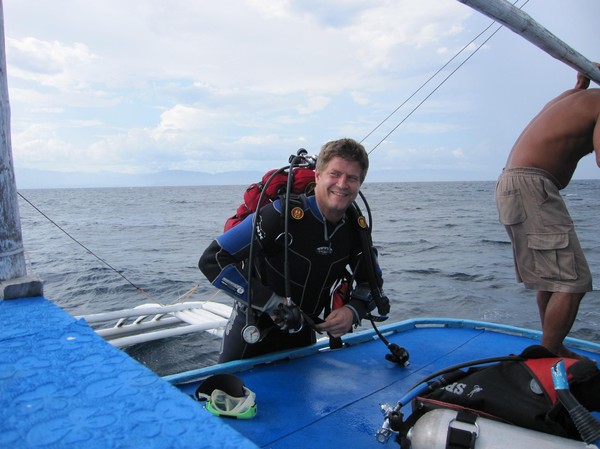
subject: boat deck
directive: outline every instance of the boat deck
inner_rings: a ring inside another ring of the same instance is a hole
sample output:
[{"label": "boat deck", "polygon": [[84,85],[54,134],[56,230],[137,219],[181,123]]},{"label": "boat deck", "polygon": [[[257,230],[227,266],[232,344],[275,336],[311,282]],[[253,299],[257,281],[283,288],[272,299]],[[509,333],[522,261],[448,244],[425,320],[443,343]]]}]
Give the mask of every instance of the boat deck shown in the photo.
[{"label": "boat deck", "polygon": [[[413,320],[380,327],[390,341],[410,351],[410,365],[402,368],[384,359],[388,349],[368,330],[344,337],[346,347],[340,350],[326,350],[326,343],[278,354],[227,363],[164,378],[160,377],[99,337],[85,322],[75,319],[47,300],[40,297],[0,302],[0,447],[29,448],[242,448],[355,447],[366,448],[399,447],[391,438],[386,444],[379,443],[374,436],[383,423],[380,403],[393,405],[425,376],[446,367],[475,359],[520,353],[527,346],[539,343],[539,332],[465,320]],[[250,421],[215,417],[189,397],[203,378],[218,372],[237,373],[257,395],[258,415]],[[596,361],[600,360],[600,345],[569,339],[566,344]]]},{"label": "boat deck", "polygon": [[86,323],[75,319],[43,297],[0,301],[0,426],[0,447],[25,448],[164,448],[255,448],[255,445],[224,424],[222,420],[207,414],[199,404],[123,352],[115,348],[96,335]]},{"label": "boat deck", "polygon": [[[189,379],[176,375],[167,380],[176,383],[189,381],[195,376],[223,371],[237,374],[256,395],[258,414],[253,420],[226,420],[227,423],[261,447],[277,449],[306,447],[319,448],[342,447],[353,448],[399,448],[393,437],[385,444],[379,443],[375,436],[383,421],[380,404],[387,403],[393,406],[416,384],[426,376],[446,367],[476,359],[517,354],[530,345],[539,343],[539,332],[516,328],[459,320],[452,322],[433,320],[413,320],[381,327],[390,342],[406,348],[410,354],[410,365],[403,368],[384,359],[388,349],[368,331],[345,338],[348,347],[338,350],[326,350],[310,357],[302,357],[315,348],[305,348],[290,352],[294,358],[257,364],[257,360],[237,361],[188,373]],[[592,352],[574,345],[577,351],[599,361],[598,345],[588,347]],[[189,385],[178,385],[183,390],[192,395],[198,383],[190,381]]]}]

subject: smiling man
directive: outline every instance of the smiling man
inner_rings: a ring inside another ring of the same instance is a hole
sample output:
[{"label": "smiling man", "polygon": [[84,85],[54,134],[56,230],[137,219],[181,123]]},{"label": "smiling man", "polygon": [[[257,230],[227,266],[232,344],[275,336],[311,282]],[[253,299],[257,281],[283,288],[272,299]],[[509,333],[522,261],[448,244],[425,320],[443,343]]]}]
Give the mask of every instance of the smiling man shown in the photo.
[{"label": "smiling man", "polygon": [[[316,163],[314,196],[299,195],[289,198],[289,217],[285,217],[285,199],[281,198],[262,208],[254,220],[254,214],[213,241],[200,258],[199,267],[211,283],[236,299],[234,307],[224,338],[219,362],[246,358],[280,350],[310,345],[316,341],[315,330],[337,337],[349,332],[373,307],[368,281],[367,263],[358,263],[364,258],[359,225],[350,210],[368,171],[368,156],[363,146],[352,139],[341,139],[326,143],[322,148]],[[357,285],[342,307],[331,307],[331,289],[348,274],[348,268],[353,274]],[[253,233],[256,237],[251,282],[252,323],[247,320],[248,284],[248,259]],[[382,286],[381,272],[374,258],[377,283]],[[286,220],[288,233],[288,252],[284,251]],[[286,286],[286,270],[289,278]]]}]

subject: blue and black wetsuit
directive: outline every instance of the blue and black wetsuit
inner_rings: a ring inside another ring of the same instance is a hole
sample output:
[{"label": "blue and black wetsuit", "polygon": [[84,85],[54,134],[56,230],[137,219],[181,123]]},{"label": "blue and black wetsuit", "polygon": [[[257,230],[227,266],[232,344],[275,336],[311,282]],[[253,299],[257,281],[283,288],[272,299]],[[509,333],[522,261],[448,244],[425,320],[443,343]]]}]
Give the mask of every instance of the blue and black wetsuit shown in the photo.
[{"label": "blue and black wetsuit", "polygon": [[[343,277],[348,268],[356,267],[362,252],[358,226],[347,218],[336,224],[331,224],[324,219],[318,208],[315,197],[302,195],[291,201],[288,228],[290,241],[288,256],[291,298],[307,315],[318,317],[330,303],[332,286]],[[258,327],[269,332],[259,343],[249,345],[241,338],[241,331],[246,323],[246,306],[248,295],[246,264],[249,254],[252,231],[253,214],[241,223],[223,234],[213,241],[200,258],[199,267],[211,283],[237,300],[227,329],[219,362],[250,357],[279,350],[310,345],[315,342],[315,333],[307,326],[295,334],[279,331],[267,313],[259,313]],[[273,293],[286,297],[284,270],[284,206],[279,199],[261,209],[256,221],[256,239],[254,245],[255,254],[252,287],[252,307],[261,312]],[[355,325],[368,313],[365,301],[351,299],[348,304],[355,316]],[[360,263],[354,279],[359,283],[369,282],[365,264]],[[377,265],[378,279],[381,285],[380,269]]]}]

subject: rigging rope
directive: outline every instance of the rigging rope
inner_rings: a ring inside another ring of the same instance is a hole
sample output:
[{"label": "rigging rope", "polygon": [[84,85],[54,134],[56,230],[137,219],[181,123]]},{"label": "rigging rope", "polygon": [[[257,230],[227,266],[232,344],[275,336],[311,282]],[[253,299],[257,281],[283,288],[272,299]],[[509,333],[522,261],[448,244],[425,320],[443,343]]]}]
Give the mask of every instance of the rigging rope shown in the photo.
[{"label": "rigging rope", "polygon": [[[491,28],[497,22],[493,21],[487,27],[464,46],[451,58],[444,64],[432,75],[415,91],[408,97],[361,140],[360,144],[368,138],[409,101],[455,59],[474,42]],[[390,136],[399,127],[429,98],[459,69],[487,43],[504,25],[498,25],[495,31],[486,39],[447,76],[420,102],[394,127],[367,153],[370,154]],[[521,9],[531,0],[527,0],[518,8]],[[515,0],[514,6],[519,2]]]},{"label": "rigging rope", "polygon": [[35,205],[32,202],[19,192],[17,192],[19,196],[44,217],[77,244],[83,248],[89,253],[124,279],[128,283],[143,294],[153,301],[159,302],[155,299],[143,289],[135,284],[131,281],[120,271],[115,268],[105,260],[96,254],[82,243],[75,238],[70,234]]}]

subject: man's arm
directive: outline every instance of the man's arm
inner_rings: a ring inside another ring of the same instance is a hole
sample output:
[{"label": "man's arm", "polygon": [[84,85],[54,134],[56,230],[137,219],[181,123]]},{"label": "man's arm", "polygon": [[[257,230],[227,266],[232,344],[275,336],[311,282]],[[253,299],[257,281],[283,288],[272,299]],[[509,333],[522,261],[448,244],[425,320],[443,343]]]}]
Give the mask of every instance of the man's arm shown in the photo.
[{"label": "man's arm", "polygon": [[[234,299],[244,302],[248,302],[248,283],[246,270],[242,270],[242,262],[248,259],[250,247],[250,240],[252,236],[252,222],[253,214],[242,222],[217,238],[208,246],[200,258],[198,265],[200,270],[214,286],[222,290]],[[257,278],[253,278],[252,287],[252,305],[260,310],[265,307],[273,295],[273,291],[261,283]]]},{"label": "man's arm", "polygon": [[[547,108],[565,97],[573,94],[579,92],[588,88],[590,84],[590,80],[587,76],[580,72],[577,73],[577,75],[575,87],[564,92],[552,100],[544,106],[543,110]],[[600,64],[596,64],[599,68],[600,68]]]}]

